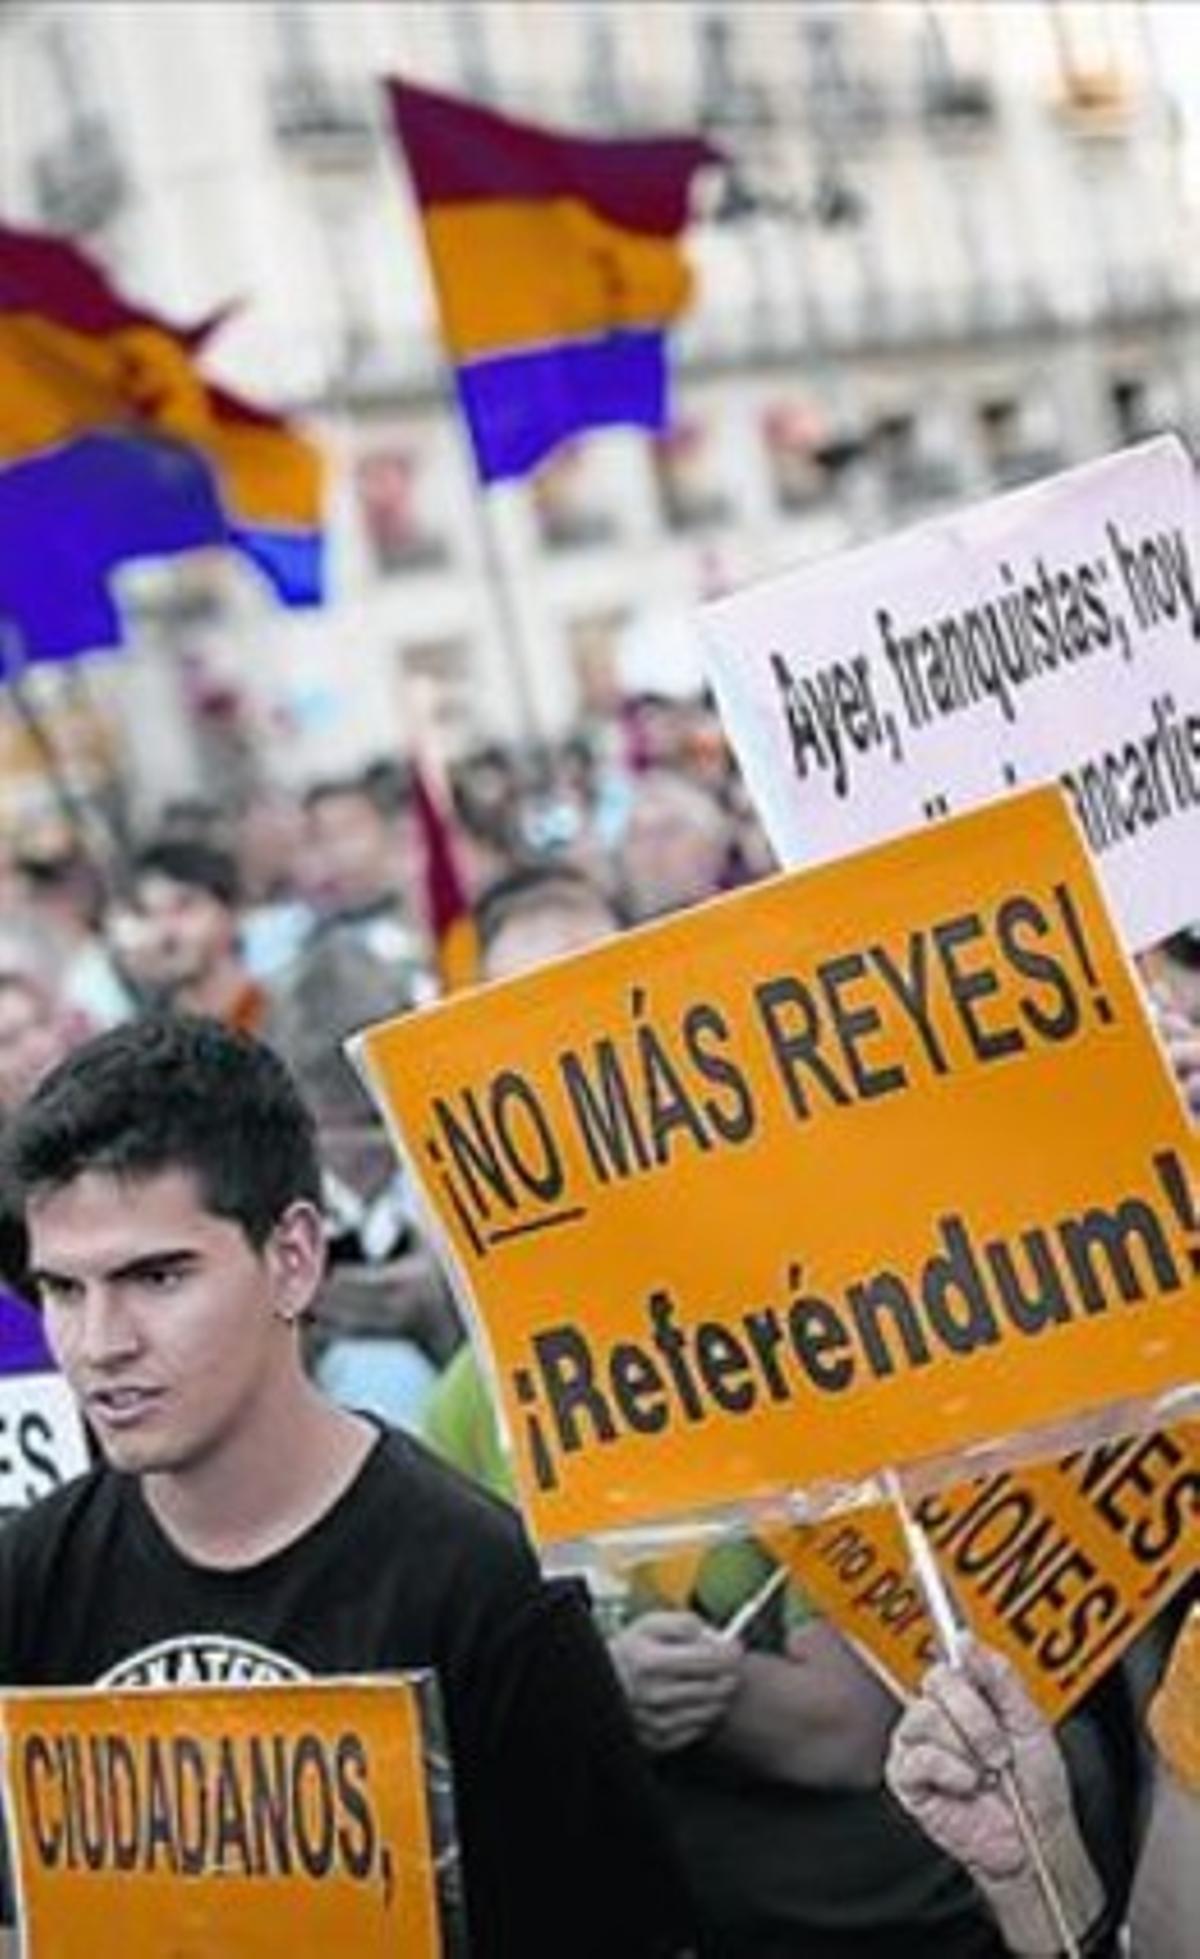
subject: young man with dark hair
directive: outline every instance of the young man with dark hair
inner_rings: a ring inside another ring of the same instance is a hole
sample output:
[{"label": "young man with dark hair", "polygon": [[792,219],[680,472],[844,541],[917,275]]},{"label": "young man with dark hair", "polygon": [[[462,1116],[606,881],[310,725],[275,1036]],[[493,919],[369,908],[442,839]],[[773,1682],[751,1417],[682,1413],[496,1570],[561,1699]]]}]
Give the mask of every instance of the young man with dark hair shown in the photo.
[{"label": "young man with dark hair", "polygon": [[130,898],[141,935],[140,957],[149,989],[158,1004],[218,1019],[238,1032],[261,1032],[269,997],[243,964],[239,942],[240,881],[235,858],[220,846],[203,838],[166,835],[144,846],[133,860]]},{"label": "young man with dark hair", "polygon": [[315,942],[331,936],[347,937],[408,976],[409,991],[421,992],[421,943],[409,913],[413,849],[412,828],[403,799],[398,802],[376,773],[362,776],[323,781],[310,787],[303,798],[305,830],[302,878],[317,915],[312,936]]},{"label": "young man with dark hair", "polygon": [[0,1538],[0,1681],[7,1685],[164,1684],[433,1667],[440,1682],[455,1780],[472,1951],[484,1959],[666,1955],[682,1945],[680,1889],[615,1680],[576,1588],[543,1582],[515,1515],[440,1466],[414,1442],[325,1402],[302,1371],[297,1326],[320,1287],[323,1259],[319,1172],[311,1122],[282,1063],[266,1049],[211,1022],[149,1018],[86,1045],[44,1081],[4,1137],[4,1202],[24,1221],[28,1268],[53,1350],[92,1424],[105,1462],[21,1517]]}]

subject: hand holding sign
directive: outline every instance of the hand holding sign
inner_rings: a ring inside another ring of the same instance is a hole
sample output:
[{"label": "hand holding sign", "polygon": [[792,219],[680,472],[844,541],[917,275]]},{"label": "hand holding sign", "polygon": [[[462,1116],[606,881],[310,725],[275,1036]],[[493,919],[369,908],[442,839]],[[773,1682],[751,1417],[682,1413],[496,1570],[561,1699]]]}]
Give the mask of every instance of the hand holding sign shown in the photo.
[{"label": "hand holding sign", "polygon": [[609,1652],[622,1683],[641,1742],[653,1752],[671,1753],[698,1740],[715,1725],[727,1708],[739,1681],[742,1649],[691,1612],[648,1612],[617,1632],[609,1643]]},{"label": "hand holding sign", "polygon": [[894,1794],[936,1843],[968,1868],[992,1903],[1010,1949],[1027,1953],[1079,1952],[1079,1940],[1103,1912],[1105,1897],[1076,1825],[1066,1768],[1052,1732],[1003,1658],[968,1642],[955,1665],[941,1664],[928,1673],[921,1696],[907,1709],[893,1735],[886,1776]]}]

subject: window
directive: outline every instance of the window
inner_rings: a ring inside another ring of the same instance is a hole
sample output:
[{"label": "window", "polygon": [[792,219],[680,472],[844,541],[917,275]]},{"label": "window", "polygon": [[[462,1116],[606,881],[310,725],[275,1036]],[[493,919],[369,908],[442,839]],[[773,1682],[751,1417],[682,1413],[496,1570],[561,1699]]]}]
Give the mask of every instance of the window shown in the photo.
[{"label": "window", "polygon": [[587,547],[610,539],[616,530],[612,517],[589,496],[587,467],[584,453],[578,446],[566,446],[539,469],[531,482],[531,499],[542,543],[548,549],[555,552]]},{"label": "window", "polygon": [[880,469],[885,490],[892,503],[902,509],[956,495],[960,488],[958,473],[950,456],[936,454],[915,414],[908,410],[895,410],[879,417],[872,433],[872,446]]},{"label": "window", "polygon": [[568,623],[567,632],[570,663],[576,678],[581,710],[585,716],[606,719],[618,710],[622,691],[619,667],[620,636],[628,618],[623,611],[614,609],[579,617]]},{"label": "window", "polygon": [[731,500],[716,475],[709,429],[704,423],[694,419],[684,421],[652,444],[653,463],[662,516],[669,530],[691,531],[719,524],[731,515]]},{"label": "window", "polygon": [[784,512],[802,512],[820,504],[830,496],[832,486],[829,473],[821,462],[818,451],[826,433],[825,416],[804,401],[779,401],[766,408],[762,417],[762,428],[776,506]]},{"label": "window", "polygon": [[[466,637],[457,636],[410,643],[399,650],[399,673],[401,689],[401,709],[406,731],[415,719],[429,732],[435,751],[448,759],[455,760],[475,746],[481,734],[474,708],[478,690],[474,683],[470,647]],[[419,700],[419,714],[414,716],[414,699]]]},{"label": "window", "polygon": [[273,128],[280,141],[293,146],[297,154],[325,167],[362,165],[371,158],[374,140],[365,93],[346,85],[334,71],[326,50],[320,45],[319,20],[305,5],[290,4],[277,7],[272,17],[276,71],[270,86],[270,105]]},{"label": "window", "polygon": [[1061,87],[1059,107],[1081,133],[1117,133],[1126,125],[1132,106],[1129,78],[1124,71],[1114,37],[1110,6],[1095,0],[1071,0],[1069,7],[1052,0],[1050,14]]},{"label": "window", "polygon": [[591,10],[586,18],[582,43],[584,63],[582,83],[582,96],[589,118],[601,129],[620,125],[623,113],[623,98],[614,23],[604,4]]},{"label": "window", "polygon": [[921,42],[922,98],[925,115],[934,128],[961,130],[986,128],[994,119],[997,105],[994,91],[986,75],[986,51],[982,42],[981,21],[974,9],[950,8],[926,5]]},{"label": "window", "polygon": [[497,91],[489,34],[488,7],[478,5],[476,0],[458,0],[447,12],[454,46],[458,81],[465,94],[474,99],[486,103],[495,99]]},{"label": "window", "polygon": [[746,77],[736,50],[734,16],[723,10],[709,10],[697,18],[699,89],[699,117],[702,123],[711,125],[752,124],[769,120],[768,92],[763,85]]},{"label": "window", "polygon": [[35,153],[31,162],[38,215],[55,230],[84,235],[98,230],[116,216],[126,197],[126,177],[113,127],[95,91],[95,52],[88,44],[88,22],[64,17],[50,20],[44,28],[40,45],[55,109],[54,126],[58,133]]},{"label": "window", "polygon": [[978,403],[976,412],[986,464],[998,487],[1015,486],[1054,472],[1063,466],[1064,459],[1054,411],[1048,400],[1024,398],[1014,395],[997,395]]},{"label": "window", "polygon": [[367,453],[357,459],[354,473],[360,511],[376,571],[382,575],[436,566],[445,562],[448,554],[444,540],[424,524],[419,505],[421,457],[417,449],[396,447]]}]

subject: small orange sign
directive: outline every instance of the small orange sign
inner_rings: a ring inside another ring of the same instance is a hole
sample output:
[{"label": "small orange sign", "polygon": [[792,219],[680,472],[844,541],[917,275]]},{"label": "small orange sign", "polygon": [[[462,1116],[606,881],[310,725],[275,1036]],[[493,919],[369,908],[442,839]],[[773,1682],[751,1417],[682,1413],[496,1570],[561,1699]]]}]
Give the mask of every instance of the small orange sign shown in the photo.
[{"label": "small orange sign", "polygon": [[773,880],[508,983],[480,989],[360,1035],[356,1050],[433,1209],[491,1348],[524,1507],[538,1537],[561,1542],[801,1487],[837,1502],[839,1487],[870,1474],[1200,1380],[1200,1235],[1193,1198],[1198,1150],[1076,831],[1058,792],[1044,788],[830,865]]},{"label": "small orange sign", "polygon": [[[1196,1569],[1200,1558],[1200,1461],[1193,1424],[1107,1442],[1047,1464],[996,1473],[929,1497],[915,1508],[964,1619],[979,1639],[1007,1654],[1042,1711],[1054,1722],[1062,1720]],[[809,1598],[874,1657],[899,1687],[914,1692],[926,1668],[939,1657],[937,1638],[911,1571],[899,1522],[890,1506],[870,1506],[801,1530],[772,1532],[768,1541]]]},{"label": "small orange sign", "polygon": [[93,1959],[100,1948],[133,1959],[306,1959],[347,1952],[357,1959],[438,1959],[442,1949],[426,1789],[419,1676],[230,1689],[12,1692],[0,1698],[8,1814],[14,1847],[23,1959]]}]

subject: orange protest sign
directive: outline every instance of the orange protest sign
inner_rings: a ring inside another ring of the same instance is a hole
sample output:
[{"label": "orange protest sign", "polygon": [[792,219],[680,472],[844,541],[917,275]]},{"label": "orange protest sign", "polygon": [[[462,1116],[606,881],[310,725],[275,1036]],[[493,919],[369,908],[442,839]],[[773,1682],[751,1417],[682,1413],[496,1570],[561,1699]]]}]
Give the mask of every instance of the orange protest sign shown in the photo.
[{"label": "orange protest sign", "polygon": [[[929,1497],[915,1508],[963,1617],[978,1638],[1008,1655],[1043,1712],[1054,1722],[1062,1720],[1195,1570],[1200,1556],[1200,1461],[1193,1424],[1108,1442],[1048,1464],[1002,1471]],[[771,1532],[770,1548],[784,1561],[808,1597],[873,1656],[901,1689],[915,1690],[926,1668],[939,1657],[937,1639],[909,1564],[896,1511],[880,1504],[793,1531]]]},{"label": "orange protest sign", "polygon": [[436,1959],[442,1952],[424,1766],[419,1677],[225,1689],[11,1692],[0,1698],[9,1818],[25,1959],[94,1959],[100,1925],[105,1949],[131,1959],[271,1959],[353,1953],[356,1959]]},{"label": "orange protest sign", "polygon": [[563,1541],[803,1486],[828,1495],[888,1463],[903,1465],[1100,1406],[1200,1381],[1200,1240],[1191,1192],[1198,1152],[1075,830],[1056,790],[1040,790],[807,873],[780,878],[504,984],[485,988],[366,1032],[355,1048],[439,1222],[447,1249],[487,1334],[530,1525],[544,1541]]}]

